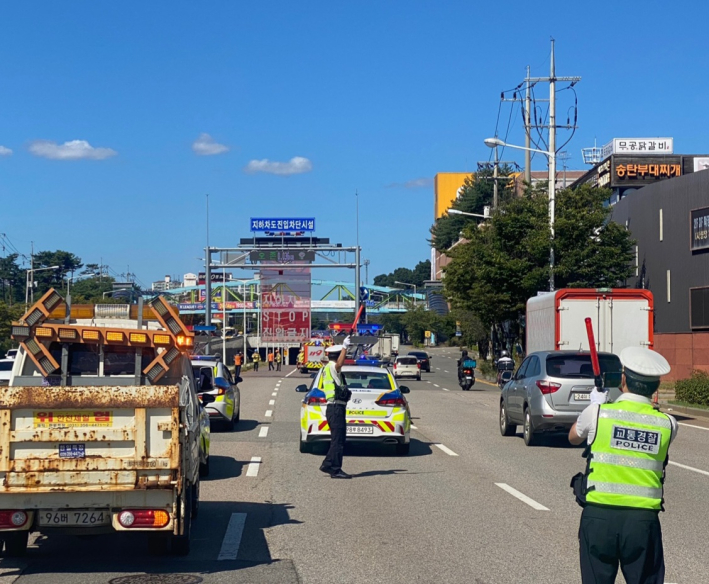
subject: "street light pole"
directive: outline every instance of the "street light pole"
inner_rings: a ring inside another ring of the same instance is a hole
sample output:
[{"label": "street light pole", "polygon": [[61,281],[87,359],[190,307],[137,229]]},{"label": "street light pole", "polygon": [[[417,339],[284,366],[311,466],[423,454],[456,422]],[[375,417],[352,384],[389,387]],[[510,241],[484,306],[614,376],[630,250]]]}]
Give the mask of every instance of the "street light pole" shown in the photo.
[{"label": "street light pole", "polygon": [[499,162],[498,149],[495,145],[494,152],[494,161],[493,178],[494,182],[493,189],[493,208],[495,211],[498,207],[498,174]]},{"label": "street light pole", "polygon": [[549,283],[550,291],[553,291],[555,287],[554,276],[554,267],[555,263],[554,250],[555,196],[556,164],[556,107],[555,86],[556,82],[555,73],[555,65],[554,42],[552,38],[550,73],[549,83],[550,93],[549,122],[549,187],[549,218],[551,243],[550,248],[550,264]]}]

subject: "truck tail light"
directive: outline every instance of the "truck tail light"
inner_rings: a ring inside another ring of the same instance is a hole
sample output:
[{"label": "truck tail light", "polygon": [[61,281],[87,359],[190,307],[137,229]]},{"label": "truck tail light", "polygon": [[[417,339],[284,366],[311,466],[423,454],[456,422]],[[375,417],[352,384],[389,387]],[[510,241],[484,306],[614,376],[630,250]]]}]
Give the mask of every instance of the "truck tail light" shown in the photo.
[{"label": "truck tail light", "polygon": [[537,386],[540,390],[542,394],[549,394],[553,393],[557,391],[561,388],[561,384],[547,381],[543,380],[537,380],[536,383]]},{"label": "truck tail light", "polygon": [[323,397],[319,397],[311,396],[306,399],[306,405],[326,404],[327,403],[327,399]]},{"label": "truck tail light", "polygon": [[170,519],[169,515],[166,511],[158,509],[154,510],[150,509],[128,509],[120,512],[118,516],[118,521],[123,528],[162,528],[168,525]]},{"label": "truck tail light", "polygon": [[28,522],[28,516],[26,512],[21,510],[0,510],[0,529],[15,529],[23,527]]}]

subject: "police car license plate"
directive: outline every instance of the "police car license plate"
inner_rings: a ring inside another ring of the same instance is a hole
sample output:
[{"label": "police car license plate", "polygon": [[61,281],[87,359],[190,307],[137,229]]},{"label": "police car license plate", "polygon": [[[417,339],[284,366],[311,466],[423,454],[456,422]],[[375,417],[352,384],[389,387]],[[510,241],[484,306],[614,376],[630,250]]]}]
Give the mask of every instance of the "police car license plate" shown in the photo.
[{"label": "police car license plate", "polygon": [[590,401],[590,393],[575,393],[574,396],[574,401]]},{"label": "police car license plate", "polygon": [[60,527],[64,526],[79,527],[93,527],[111,524],[111,515],[109,511],[105,510],[76,509],[58,511],[44,510],[38,511],[38,522],[40,526],[53,526]]},{"label": "police car license plate", "polygon": [[369,425],[347,425],[347,434],[373,434],[373,430],[374,430],[373,426]]}]

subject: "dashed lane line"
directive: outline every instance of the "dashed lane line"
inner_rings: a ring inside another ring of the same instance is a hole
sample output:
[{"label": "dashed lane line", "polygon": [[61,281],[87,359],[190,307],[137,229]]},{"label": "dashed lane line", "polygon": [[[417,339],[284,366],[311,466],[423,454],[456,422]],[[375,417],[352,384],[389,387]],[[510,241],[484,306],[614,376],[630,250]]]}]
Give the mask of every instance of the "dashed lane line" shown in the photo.
[{"label": "dashed lane line", "polygon": [[438,388],[441,387],[437,384],[434,384],[433,383],[434,387]]},{"label": "dashed lane line", "polygon": [[264,438],[267,437],[269,430],[269,426],[262,426],[260,429],[258,437],[260,438]]},{"label": "dashed lane line", "polygon": [[504,483],[496,483],[494,484],[507,492],[516,498],[525,503],[536,510],[543,511],[549,511],[549,509],[517,490]]},{"label": "dashed lane line", "polygon": [[433,383],[431,381],[427,381],[428,385],[429,384]]},{"label": "dashed lane line", "polygon": [[273,411],[271,410],[267,410],[265,413],[265,417],[272,417]]},{"label": "dashed lane line", "polygon": [[271,395],[273,396],[271,397],[276,397],[278,395],[277,392],[278,391],[274,391]]},{"label": "dashed lane line", "polygon": [[262,458],[255,456],[251,458],[251,459],[249,464],[247,468],[246,475],[248,477],[257,477],[259,470]]},{"label": "dashed lane line", "polygon": [[707,471],[702,470],[689,466],[678,463],[673,461],[669,461],[669,464],[688,470],[701,474],[708,476],[709,476],[709,472]]},{"label": "dashed lane line", "polygon": [[417,426],[416,426],[412,424],[410,427],[412,429],[416,430],[418,429]]},{"label": "dashed lane line", "polygon": [[435,443],[434,445],[440,449],[442,451],[447,454],[451,456],[457,456],[459,455],[444,445],[439,443]]},{"label": "dashed lane line", "polygon": [[222,544],[217,560],[236,560],[238,554],[247,515],[246,513],[232,513],[223,539]]},{"label": "dashed lane line", "polygon": [[445,391],[450,391],[450,390],[446,388],[442,388],[444,392]]},{"label": "dashed lane line", "polygon": [[444,370],[445,373],[449,373],[449,371],[448,370]]},{"label": "dashed lane line", "polygon": [[271,399],[273,400],[269,400],[269,405],[271,405],[271,406],[275,405],[275,400]]},{"label": "dashed lane line", "polygon": [[709,428],[695,425],[685,423],[681,422],[678,422],[679,425],[693,428],[698,429],[709,431]]}]

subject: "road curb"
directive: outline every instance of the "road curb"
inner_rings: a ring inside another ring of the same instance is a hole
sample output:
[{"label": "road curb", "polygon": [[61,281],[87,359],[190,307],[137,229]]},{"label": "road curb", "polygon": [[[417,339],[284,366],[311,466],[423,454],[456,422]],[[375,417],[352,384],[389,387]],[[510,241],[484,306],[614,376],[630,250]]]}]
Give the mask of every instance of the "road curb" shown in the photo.
[{"label": "road curb", "polygon": [[694,417],[709,418],[709,410],[703,410],[703,409],[677,405],[665,402],[660,402],[661,410],[668,413],[679,413]]}]

